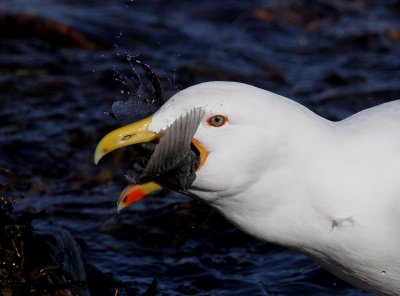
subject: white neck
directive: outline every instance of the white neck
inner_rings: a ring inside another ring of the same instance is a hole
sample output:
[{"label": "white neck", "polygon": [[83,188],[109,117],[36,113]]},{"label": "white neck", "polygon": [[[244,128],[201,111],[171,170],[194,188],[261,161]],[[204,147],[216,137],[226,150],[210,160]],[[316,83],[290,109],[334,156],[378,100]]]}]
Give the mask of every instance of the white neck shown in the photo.
[{"label": "white neck", "polygon": [[[395,254],[400,244],[400,238],[394,239],[392,246],[385,244],[386,238],[397,233],[396,227],[390,226],[392,217],[377,217],[375,213],[383,212],[397,214],[389,209],[394,206],[390,200],[380,198],[380,193],[392,190],[394,195],[397,191],[396,179],[398,163],[389,164],[384,162],[385,156],[376,152],[381,148],[364,149],[363,142],[364,135],[357,136],[353,131],[344,132],[343,126],[314,117],[307,117],[314,128],[307,129],[308,124],[299,124],[296,131],[276,153],[274,163],[266,164],[264,172],[259,179],[243,192],[229,197],[215,199],[211,204],[215,207],[233,223],[242,230],[261,239],[301,251],[318,261],[333,273],[359,286],[374,292],[383,291],[381,287],[375,288],[383,283],[389,291],[394,290],[393,283],[400,280],[400,258],[395,258],[385,261],[381,257],[391,248]],[[377,275],[385,274],[384,281],[377,283]],[[375,177],[381,175],[385,178],[386,182],[381,182]],[[388,188],[382,188],[383,184],[394,184]],[[375,198],[364,199],[376,193]],[[387,208],[377,212],[377,208]],[[360,252],[360,256],[353,255]]]},{"label": "white neck", "polygon": [[[334,161],[330,152],[330,143],[324,139],[334,138],[333,123],[314,117],[305,116],[304,120],[308,124],[299,124],[293,127],[298,131],[289,133],[293,137],[283,139],[281,145],[273,155],[269,151],[264,152],[268,155],[268,163],[262,166],[265,171],[260,174],[260,178],[242,193],[224,198],[216,199],[212,204],[241,229],[255,236],[265,240],[297,249],[304,249],[309,244],[314,245],[309,236],[313,236],[319,232],[329,230],[331,226],[330,216],[335,214],[330,204],[329,189],[320,185],[321,189],[316,187],[323,180],[323,184],[329,183],[330,162]],[[316,208],[316,205],[321,204],[321,199],[326,199],[325,208]],[[318,159],[321,150],[327,152]],[[320,181],[313,180],[316,176]],[[315,128],[316,123],[319,128]],[[236,209],[240,205],[240,210]],[[308,214],[305,218],[304,213]]]}]

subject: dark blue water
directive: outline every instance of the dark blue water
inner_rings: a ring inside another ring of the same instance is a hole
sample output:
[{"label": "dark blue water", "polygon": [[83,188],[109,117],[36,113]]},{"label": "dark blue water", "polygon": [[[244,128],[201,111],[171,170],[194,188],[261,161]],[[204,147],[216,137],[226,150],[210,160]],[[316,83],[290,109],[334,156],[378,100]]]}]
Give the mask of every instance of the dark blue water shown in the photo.
[{"label": "dark blue water", "polygon": [[[38,229],[53,225],[68,229],[80,244],[89,270],[101,274],[105,280],[98,283],[97,295],[111,295],[116,287],[122,295],[136,295],[144,292],[155,278],[158,282],[157,292],[164,295],[368,295],[335,278],[305,257],[289,250],[250,238],[237,230],[207,206],[170,192],[164,192],[149,197],[120,214],[116,214],[116,200],[125,183],[123,175],[129,167],[130,149],[111,155],[97,168],[92,163],[93,151],[100,137],[120,124],[110,114],[112,102],[128,97],[140,87],[144,79],[140,68],[129,63],[127,56],[141,55],[159,76],[164,87],[172,92],[202,81],[217,80],[234,80],[258,86],[295,99],[320,114],[332,120],[341,119],[365,108],[400,97],[400,5],[398,1],[250,1],[202,1],[198,3],[183,1],[81,1],[61,0],[45,1],[3,0],[0,4],[0,15],[27,15],[51,21],[50,30],[32,26],[25,35],[17,18],[13,26],[0,26],[0,165],[10,168],[17,191],[26,197],[17,201],[17,208],[34,211],[45,210],[45,214],[35,222]],[[71,28],[71,34],[64,35],[55,24],[63,24]]]}]

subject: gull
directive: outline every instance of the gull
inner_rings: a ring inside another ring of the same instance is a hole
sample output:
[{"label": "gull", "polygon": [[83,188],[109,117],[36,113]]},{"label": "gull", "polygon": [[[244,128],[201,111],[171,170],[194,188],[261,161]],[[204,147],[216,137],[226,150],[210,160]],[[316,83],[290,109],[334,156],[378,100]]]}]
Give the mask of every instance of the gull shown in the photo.
[{"label": "gull", "polygon": [[[180,91],[169,100],[152,116],[118,129],[105,136],[98,144],[95,155],[95,164],[106,154],[120,147],[149,142],[160,141],[154,152],[158,161],[150,160],[153,171],[161,170],[162,165],[155,166],[157,162],[171,163],[171,157],[176,156],[177,161],[188,162],[180,151],[195,153],[198,160],[195,167],[195,177],[182,189],[172,186],[171,188],[203,201],[215,208],[238,228],[254,237],[299,251],[316,261],[333,274],[356,286],[379,295],[400,295],[400,101],[394,101],[364,110],[337,123],[323,118],[296,102],[292,100],[265,90],[241,83],[216,81],[199,84]],[[162,173],[149,175],[137,184],[131,184],[124,190],[118,203],[120,209],[139,200],[149,193],[170,185],[163,180]]]}]

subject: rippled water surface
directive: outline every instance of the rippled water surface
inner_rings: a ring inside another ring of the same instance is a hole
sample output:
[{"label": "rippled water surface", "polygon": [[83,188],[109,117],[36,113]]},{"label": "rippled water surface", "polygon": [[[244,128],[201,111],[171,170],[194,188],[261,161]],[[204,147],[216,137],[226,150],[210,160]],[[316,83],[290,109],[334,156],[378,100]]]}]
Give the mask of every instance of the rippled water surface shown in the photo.
[{"label": "rippled water surface", "polygon": [[[140,68],[131,64],[126,57],[139,55],[158,75],[165,89],[172,92],[202,81],[217,80],[234,80],[258,86],[295,99],[318,113],[332,120],[341,119],[365,108],[400,98],[400,1],[227,1],[141,1],[1,0],[0,10],[0,166],[8,168],[16,190],[26,198],[17,200],[17,210],[44,211],[34,223],[39,230],[53,225],[69,230],[81,246],[90,278],[101,279],[92,290],[93,295],[111,295],[116,287],[121,295],[139,295],[146,292],[155,278],[159,295],[368,295],[332,276],[302,255],[249,237],[237,230],[206,205],[167,191],[149,197],[119,214],[116,213],[116,200],[125,183],[123,175],[130,165],[129,149],[110,155],[97,168],[92,164],[93,151],[100,137],[120,124],[109,114],[114,101],[127,98],[139,89],[145,79]],[[27,17],[31,22],[27,26],[22,23]]]}]

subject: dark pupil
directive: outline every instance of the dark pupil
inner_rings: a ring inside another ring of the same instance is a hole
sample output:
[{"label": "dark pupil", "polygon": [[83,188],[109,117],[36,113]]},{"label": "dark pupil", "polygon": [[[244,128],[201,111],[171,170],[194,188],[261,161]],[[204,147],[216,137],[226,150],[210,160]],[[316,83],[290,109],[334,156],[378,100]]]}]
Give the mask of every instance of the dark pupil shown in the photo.
[{"label": "dark pupil", "polygon": [[215,117],[214,116],[213,121],[215,125],[220,125],[222,121],[222,118],[219,116]]}]

